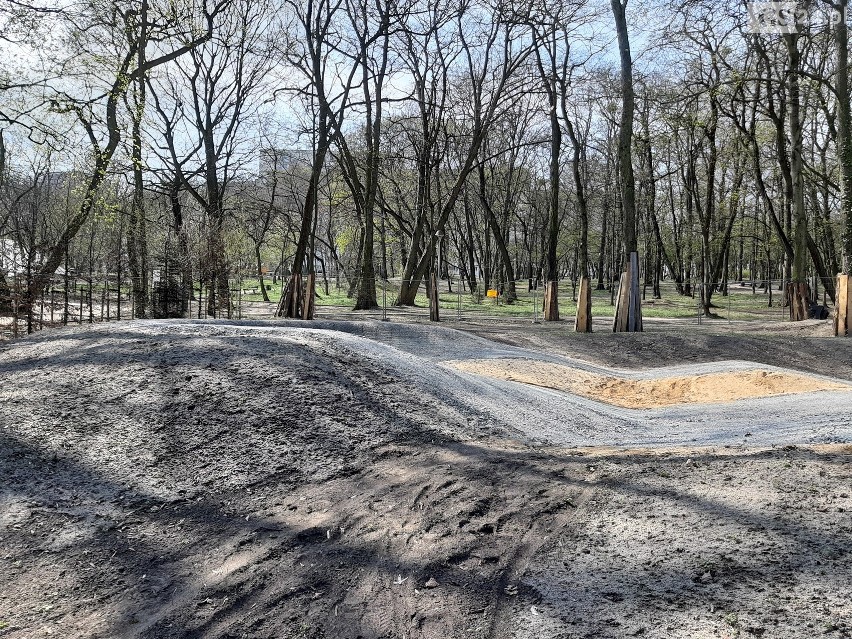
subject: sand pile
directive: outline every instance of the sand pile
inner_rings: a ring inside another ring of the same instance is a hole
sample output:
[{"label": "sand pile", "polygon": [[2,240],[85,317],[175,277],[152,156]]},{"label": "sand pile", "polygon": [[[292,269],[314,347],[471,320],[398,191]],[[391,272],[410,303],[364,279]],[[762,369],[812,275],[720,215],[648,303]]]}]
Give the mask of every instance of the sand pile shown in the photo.
[{"label": "sand pile", "polygon": [[566,392],[625,408],[655,408],[685,404],[706,404],[721,403],[744,399],[820,391],[851,391],[852,387],[803,375],[758,369],[688,376],[645,379],[629,379],[595,374],[560,364],[517,358],[455,361],[447,363],[455,369],[503,380],[513,381]]}]

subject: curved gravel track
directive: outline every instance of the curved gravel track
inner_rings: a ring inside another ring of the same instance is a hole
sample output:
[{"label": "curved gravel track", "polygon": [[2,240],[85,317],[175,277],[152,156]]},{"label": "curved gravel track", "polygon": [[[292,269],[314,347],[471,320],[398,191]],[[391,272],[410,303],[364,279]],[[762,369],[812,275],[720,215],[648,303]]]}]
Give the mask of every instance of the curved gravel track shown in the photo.
[{"label": "curved gravel track", "polygon": [[[358,347],[378,358],[403,366],[418,384],[444,394],[448,401],[487,417],[510,435],[514,431],[529,441],[564,446],[615,446],[626,447],[697,446],[745,444],[757,446],[852,442],[852,383],[846,380],[747,361],[725,361],[672,366],[643,370],[626,370],[597,365],[565,356],[506,345],[442,326],[375,322],[317,321],[308,328],[301,322],[228,322],[224,324],[259,330],[274,330],[280,326],[299,331],[332,331],[356,338]],[[514,382],[485,378],[441,366],[443,362],[460,360],[518,358],[552,362],[593,373],[636,380],[699,375],[759,369],[803,375],[848,386],[849,392],[825,391],[748,399],[716,404],[685,405],[651,409],[625,409],[565,393]]]}]

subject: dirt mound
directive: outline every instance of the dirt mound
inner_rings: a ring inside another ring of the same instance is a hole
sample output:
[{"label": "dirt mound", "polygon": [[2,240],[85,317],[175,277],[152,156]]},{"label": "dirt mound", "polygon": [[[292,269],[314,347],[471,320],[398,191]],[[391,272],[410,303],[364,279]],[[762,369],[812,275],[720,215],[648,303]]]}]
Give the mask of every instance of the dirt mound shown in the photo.
[{"label": "dirt mound", "polygon": [[[236,636],[223,629],[270,617],[269,632],[249,636],[294,636],[299,634],[314,592],[327,589],[338,567],[328,567],[314,578],[297,570],[299,548],[318,547],[368,512],[359,507],[329,533],[327,488],[371,468],[390,446],[437,445],[490,433],[472,411],[440,401],[431,388],[455,382],[455,374],[436,367],[415,393],[412,357],[377,347],[360,338],[328,331],[219,325],[137,322],[42,334],[1,347],[0,358],[0,557],[16,561],[0,575],[0,636],[27,637],[48,632],[67,637],[172,636]],[[284,581],[300,584],[269,595],[261,582],[278,580],[282,569],[295,576]],[[239,597],[249,593],[264,603],[253,617]],[[382,480],[370,473],[359,481],[376,484]],[[274,614],[282,605],[290,611],[283,619]],[[252,576],[260,563],[264,565],[259,581]]]},{"label": "dirt mound", "polygon": [[141,490],[168,490],[173,496],[195,494],[202,486],[245,487],[274,475],[292,483],[329,478],[356,468],[372,449],[392,441],[441,439],[480,434],[475,418],[424,394],[410,394],[411,378],[400,361],[371,354],[361,339],[327,331],[255,329],[236,326],[135,323],[45,334],[8,345],[2,351],[0,419],[4,434],[38,450],[73,450],[82,460]]},{"label": "dirt mound", "polygon": [[535,326],[517,323],[513,327],[508,320],[498,325],[469,322],[463,329],[478,336],[508,345],[575,359],[602,366],[635,370],[688,364],[744,360],[773,367],[785,368],[852,381],[852,340],[808,335],[808,327],[823,330],[809,322],[758,324],[747,322],[732,324],[707,322],[699,327],[660,323],[647,325],[644,333],[613,333],[605,331],[590,334],[576,333],[570,323],[547,323]]},{"label": "dirt mound", "polygon": [[739,371],[680,377],[666,377],[647,379],[630,379],[601,375],[555,363],[522,359],[486,359],[447,362],[452,367],[466,372],[563,391],[626,408],[655,408],[690,403],[705,404],[729,402],[742,399],[821,391],[852,391],[850,386],[796,374],[762,370]]}]

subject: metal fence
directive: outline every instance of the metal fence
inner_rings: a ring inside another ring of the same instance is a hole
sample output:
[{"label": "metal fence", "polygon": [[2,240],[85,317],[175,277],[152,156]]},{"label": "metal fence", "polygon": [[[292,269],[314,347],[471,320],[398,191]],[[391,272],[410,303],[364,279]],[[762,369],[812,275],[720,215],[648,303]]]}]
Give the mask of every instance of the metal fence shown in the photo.
[{"label": "metal fence", "polygon": [[[678,285],[669,280],[659,284],[659,295],[655,297],[653,285],[642,287],[643,294],[642,307],[644,319],[691,324],[719,321],[737,322],[752,321],[789,321],[789,308],[786,302],[786,280],[752,281],[742,280],[715,283],[709,286],[697,281],[687,281]],[[439,284],[439,316],[446,321],[521,319],[537,322],[541,320],[544,285],[523,280],[515,282],[512,288],[508,282],[494,283],[487,287],[480,285],[472,290],[456,279],[444,279]],[[316,314],[321,317],[351,312],[355,315],[391,319],[399,315],[429,320],[429,299],[426,284],[421,282],[414,306],[397,307],[396,303],[402,282],[399,278],[376,281],[378,307],[370,311],[351,311],[354,299],[341,303],[339,296],[329,295],[329,301],[324,300],[320,290]],[[613,319],[618,285],[592,283],[592,314],[597,320]],[[570,281],[561,281],[559,285],[560,319],[574,319],[580,285]],[[821,283],[812,283],[812,290],[815,309],[821,314],[833,312],[832,302]],[[705,309],[702,294],[702,287],[711,291],[709,308]]]},{"label": "metal fence", "polygon": [[[136,316],[129,280],[113,274],[57,277],[30,308],[23,303],[26,281],[18,276],[7,281],[11,287],[6,299],[0,299],[0,340],[47,328],[131,319]],[[789,321],[789,309],[786,303],[786,282],[781,280],[765,281],[739,280],[713,283],[709,309],[703,306],[701,281],[687,281],[678,285],[671,281],[660,282],[657,296],[652,285],[643,286],[643,318],[651,322],[688,324]],[[452,277],[438,281],[438,312],[440,320],[448,322],[481,321],[541,321],[544,284],[530,281],[479,283],[472,289],[469,284]],[[419,282],[413,305],[396,305],[404,281],[399,278],[377,279],[375,283],[378,306],[369,310],[353,312],[354,292],[345,281],[317,277],[316,314],[318,318],[363,318],[412,321],[430,321],[429,296],[426,279]],[[267,319],[273,317],[282,287],[282,280],[235,279],[231,283],[231,317],[239,319]],[[170,311],[166,315],[203,319],[209,318],[206,290],[196,283],[191,292],[177,304],[170,293],[153,283],[149,296],[153,306],[159,301]],[[615,311],[616,284],[602,283],[592,281],[592,314],[599,327],[611,320]],[[573,320],[579,288],[578,283],[566,280],[559,283],[559,304],[561,320]],[[814,280],[811,284],[814,311],[820,316],[831,316],[833,306],[824,282]],[[270,301],[264,301],[261,288],[265,289]]]}]

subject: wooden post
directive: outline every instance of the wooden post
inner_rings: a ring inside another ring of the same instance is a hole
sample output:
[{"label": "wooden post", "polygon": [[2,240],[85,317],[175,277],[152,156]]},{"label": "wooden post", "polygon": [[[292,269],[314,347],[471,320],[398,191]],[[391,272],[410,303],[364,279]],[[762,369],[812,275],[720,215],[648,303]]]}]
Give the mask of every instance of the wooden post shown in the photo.
[{"label": "wooden post", "polygon": [[809,286],[807,282],[790,282],[787,286],[787,297],[789,305],[789,315],[790,321],[800,321],[808,319],[809,310],[810,294]]},{"label": "wooden post", "polygon": [[238,282],[238,287],[237,291],[238,295],[238,319],[241,320],[242,318],[242,299],[243,281],[240,273],[240,276]]},{"label": "wooden post", "polygon": [[[105,276],[101,297],[100,322],[104,322],[104,314],[107,307],[106,302],[106,298],[109,285],[108,276]],[[108,313],[105,321],[109,321]]]},{"label": "wooden post", "polygon": [[291,294],[289,311],[287,317],[293,318],[297,318],[301,315],[299,313],[302,301],[302,279],[300,274],[293,274],[291,282]]},{"label": "wooden post", "polygon": [[16,274],[13,279],[14,283],[14,292],[12,295],[12,302],[13,320],[12,329],[13,339],[18,337],[19,307],[20,297],[20,285],[18,276]]},{"label": "wooden post", "polygon": [[68,323],[70,315],[70,308],[69,279],[67,269],[63,276],[64,287],[63,294],[63,321],[62,319],[63,326],[66,326]]},{"label": "wooden post", "polygon": [[847,333],[845,334],[852,336],[852,276],[847,276],[847,285],[846,289],[847,293],[847,299],[846,322]]},{"label": "wooden post", "polygon": [[617,292],[615,313],[613,320],[613,332],[625,332],[627,324],[626,318],[627,302],[627,284],[628,272],[626,271],[621,273]]},{"label": "wooden post", "polygon": [[575,325],[575,331],[586,333],[592,332],[591,297],[590,290],[590,282],[588,277],[581,277],[580,284]]},{"label": "wooden post", "polygon": [[852,306],[852,279],[848,275],[840,274],[837,278],[837,293],[834,322],[834,336],[845,336],[848,334],[850,310]]},{"label": "wooden post", "polygon": [[639,282],[639,264],[638,253],[634,252],[630,254],[630,293],[629,306],[630,310],[628,318],[628,332],[642,332],[643,329],[641,311],[641,300]]}]

